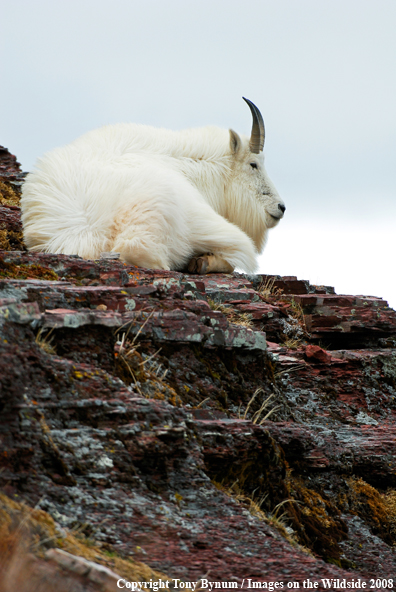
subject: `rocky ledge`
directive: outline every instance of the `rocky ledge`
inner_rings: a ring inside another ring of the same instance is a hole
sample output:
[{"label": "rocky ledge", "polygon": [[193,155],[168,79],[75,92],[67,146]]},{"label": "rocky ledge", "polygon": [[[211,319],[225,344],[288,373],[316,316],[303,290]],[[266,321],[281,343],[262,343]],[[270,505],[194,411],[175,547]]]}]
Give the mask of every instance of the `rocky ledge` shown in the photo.
[{"label": "rocky ledge", "polygon": [[[0,488],[0,542],[21,531],[21,524],[30,524],[24,542],[29,560],[55,583],[54,569],[61,570],[73,584],[56,583],[56,590],[118,589],[107,571],[96,589],[87,574],[110,568],[125,576],[132,565],[145,578],[187,582],[222,582],[225,588],[270,587],[270,581],[307,588],[307,579],[321,590],[327,577],[340,580],[339,590],[352,581],[380,587],[396,576],[396,313],[381,298],[337,295],[331,287],[311,285],[294,277],[230,275],[193,276],[181,273],[141,269],[107,257],[93,262],[74,256],[36,254],[8,249],[0,252]],[[65,551],[97,562],[96,568],[70,562]],[[12,225],[19,223],[19,206],[3,204],[1,210],[11,210]]]}]

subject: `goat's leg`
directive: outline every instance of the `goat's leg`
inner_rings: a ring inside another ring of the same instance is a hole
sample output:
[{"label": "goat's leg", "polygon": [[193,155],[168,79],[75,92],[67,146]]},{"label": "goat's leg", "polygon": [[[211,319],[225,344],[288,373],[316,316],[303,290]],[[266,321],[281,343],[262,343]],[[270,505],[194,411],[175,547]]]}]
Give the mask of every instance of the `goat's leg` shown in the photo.
[{"label": "goat's leg", "polygon": [[237,226],[218,214],[208,205],[208,204],[198,201],[189,204],[190,211],[189,216],[189,238],[192,252],[187,266],[188,272],[201,274],[212,273],[231,273],[236,268],[240,268],[250,273],[254,272],[256,268],[256,251],[252,240]]},{"label": "goat's leg", "polygon": [[187,268],[190,273],[194,273],[203,275],[209,273],[232,273],[234,269],[227,261],[222,258],[211,253],[207,253],[196,257],[193,257],[188,264]]}]

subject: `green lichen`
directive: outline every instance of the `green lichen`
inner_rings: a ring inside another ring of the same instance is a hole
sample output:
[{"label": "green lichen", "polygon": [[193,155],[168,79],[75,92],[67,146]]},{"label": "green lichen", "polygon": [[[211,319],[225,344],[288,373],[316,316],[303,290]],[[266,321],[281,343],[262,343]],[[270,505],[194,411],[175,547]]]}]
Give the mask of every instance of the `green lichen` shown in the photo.
[{"label": "green lichen", "polygon": [[396,388],[396,354],[386,358],[385,357],[381,359],[382,365],[382,369],[384,377]]}]

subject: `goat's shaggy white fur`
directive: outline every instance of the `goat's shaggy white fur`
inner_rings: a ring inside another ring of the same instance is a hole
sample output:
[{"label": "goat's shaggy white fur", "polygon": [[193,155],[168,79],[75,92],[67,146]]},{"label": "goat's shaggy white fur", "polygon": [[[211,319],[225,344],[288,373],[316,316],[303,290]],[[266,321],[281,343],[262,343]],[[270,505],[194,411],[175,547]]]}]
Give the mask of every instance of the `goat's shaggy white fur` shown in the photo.
[{"label": "goat's shaggy white fur", "polygon": [[22,191],[22,217],[26,246],[33,251],[79,255],[94,260],[104,251],[120,252],[122,260],[143,267],[162,269],[183,269],[193,257],[208,253],[214,254],[214,263],[208,271],[229,271],[237,267],[253,273],[256,268],[256,256],[264,247],[267,231],[283,216],[284,206],[264,169],[263,155],[250,152],[248,137],[239,137],[235,132],[211,127],[176,132],[133,124],[120,124],[102,128],[86,134],[70,144],[48,153],[38,161],[37,168],[28,175]]}]

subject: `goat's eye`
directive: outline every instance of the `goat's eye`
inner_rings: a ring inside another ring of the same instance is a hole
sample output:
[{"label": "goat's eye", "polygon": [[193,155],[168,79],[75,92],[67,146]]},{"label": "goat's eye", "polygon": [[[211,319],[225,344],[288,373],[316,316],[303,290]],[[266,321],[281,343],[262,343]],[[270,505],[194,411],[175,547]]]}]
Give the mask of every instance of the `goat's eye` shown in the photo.
[{"label": "goat's eye", "polygon": [[254,169],[255,169],[259,168],[257,167],[257,163],[253,162],[251,164],[250,162],[250,166]]}]

